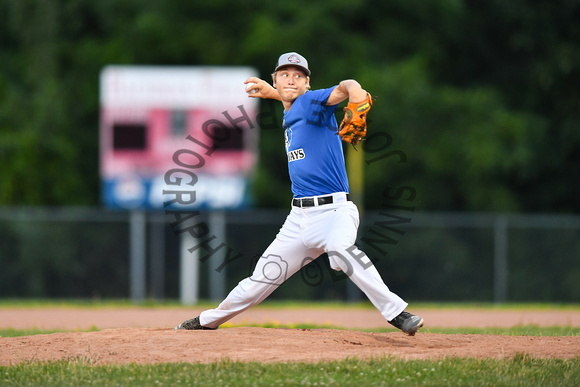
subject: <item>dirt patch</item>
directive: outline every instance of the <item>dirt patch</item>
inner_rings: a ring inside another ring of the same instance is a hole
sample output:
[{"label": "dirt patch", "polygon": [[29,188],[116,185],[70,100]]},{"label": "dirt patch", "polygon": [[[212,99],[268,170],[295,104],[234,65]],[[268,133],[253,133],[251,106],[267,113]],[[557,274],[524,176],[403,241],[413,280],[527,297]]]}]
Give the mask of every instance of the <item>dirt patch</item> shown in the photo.
[{"label": "dirt patch", "polygon": [[314,323],[346,327],[350,330],[261,328],[247,327],[222,328],[215,331],[176,331],[171,328],[183,320],[198,315],[199,310],[167,309],[158,310],[137,308],[125,310],[116,309],[76,310],[72,309],[0,310],[0,327],[80,330],[95,327],[103,330],[96,332],[71,332],[0,339],[0,365],[14,364],[25,361],[44,361],[81,358],[99,364],[189,362],[207,363],[227,359],[236,361],[285,362],[311,362],[335,360],[347,358],[377,358],[389,356],[405,359],[435,359],[447,357],[503,358],[519,354],[527,354],[537,357],[573,358],[580,355],[580,337],[544,337],[477,335],[449,335],[430,333],[429,327],[506,327],[519,325],[562,326],[580,326],[580,311],[453,311],[413,310],[426,319],[426,326],[413,338],[400,332],[376,333],[361,332],[356,329],[385,326],[385,322],[377,311],[360,309],[302,310],[254,309],[232,320],[233,324],[271,323],[278,324]]}]

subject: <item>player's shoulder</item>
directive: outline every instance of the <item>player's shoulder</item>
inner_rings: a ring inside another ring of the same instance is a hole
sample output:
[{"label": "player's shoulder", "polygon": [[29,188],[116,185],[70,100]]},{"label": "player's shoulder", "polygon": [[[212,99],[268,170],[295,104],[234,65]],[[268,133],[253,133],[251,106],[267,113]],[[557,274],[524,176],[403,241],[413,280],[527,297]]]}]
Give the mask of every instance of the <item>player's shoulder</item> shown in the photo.
[{"label": "player's shoulder", "polygon": [[332,86],[334,87],[311,90],[309,90],[300,97],[304,101],[308,101],[311,103],[319,102],[317,103],[321,105],[325,105],[330,95],[336,86]]},{"label": "player's shoulder", "polygon": [[305,94],[305,95],[310,93],[312,95],[326,95],[324,94],[330,95],[331,92],[339,85],[334,85],[334,86],[326,88],[315,89],[307,91]]}]

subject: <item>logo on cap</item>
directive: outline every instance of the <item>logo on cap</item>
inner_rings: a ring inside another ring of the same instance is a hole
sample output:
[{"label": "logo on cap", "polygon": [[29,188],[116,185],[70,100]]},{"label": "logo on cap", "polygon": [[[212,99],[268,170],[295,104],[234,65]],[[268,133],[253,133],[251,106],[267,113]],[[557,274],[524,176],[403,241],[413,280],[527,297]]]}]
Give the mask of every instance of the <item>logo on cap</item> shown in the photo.
[{"label": "logo on cap", "polygon": [[294,63],[297,64],[295,63],[300,63],[300,59],[295,55],[292,55],[288,57],[288,62]]}]

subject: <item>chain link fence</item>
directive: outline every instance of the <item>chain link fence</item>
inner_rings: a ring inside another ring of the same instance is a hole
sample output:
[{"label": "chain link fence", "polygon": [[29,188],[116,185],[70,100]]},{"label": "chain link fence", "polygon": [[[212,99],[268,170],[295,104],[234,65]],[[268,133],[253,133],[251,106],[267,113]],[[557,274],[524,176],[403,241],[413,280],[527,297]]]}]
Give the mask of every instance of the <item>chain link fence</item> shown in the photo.
[{"label": "chain link fence", "polygon": [[[135,213],[91,208],[0,208],[0,298],[17,298],[134,299],[178,299],[182,296],[184,252],[194,253],[198,267],[195,285],[199,298],[218,301],[242,279],[249,275],[256,260],[276,235],[287,214],[286,210],[260,210],[217,213],[201,212],[195,221],[207,226],[205,234],[197,239],[175,227],[175,218],[160,212]],[[580,298],[580,215],[479,214],[475,213],[422,213],[398,211],[367,211],[362,215],[357,244],[374,262],[386,283],[393,291],[410,301],[523,302],[578,302]],[[324,254],[287,280],[270,298],[275,299],[325,300],[363,300],[363,296],[342,273],[331,270]],[[135,219],[140,221],[136,234]]]}]

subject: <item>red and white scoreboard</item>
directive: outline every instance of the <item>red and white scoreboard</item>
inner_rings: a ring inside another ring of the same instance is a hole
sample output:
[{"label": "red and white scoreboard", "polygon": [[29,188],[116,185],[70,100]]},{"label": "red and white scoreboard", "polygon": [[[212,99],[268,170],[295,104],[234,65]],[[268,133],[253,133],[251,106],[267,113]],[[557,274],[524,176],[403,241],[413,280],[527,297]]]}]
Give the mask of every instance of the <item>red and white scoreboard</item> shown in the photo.
[{"label": "red and white scoreboard", "polygon": [[243,83],[248,77],[257,76],[257,70],[247,67],[178,67],[156,66],[107,66],[101,71],[100,82],[101,122],[100,129],[102,200],[106,207],[121,209],[164,209],[172,202],[177,209],[236,209],[248,206],[251,201],[248,191],[249,183],[257,163],[259,130],[256,120],[258,101],[246,94]]}]

